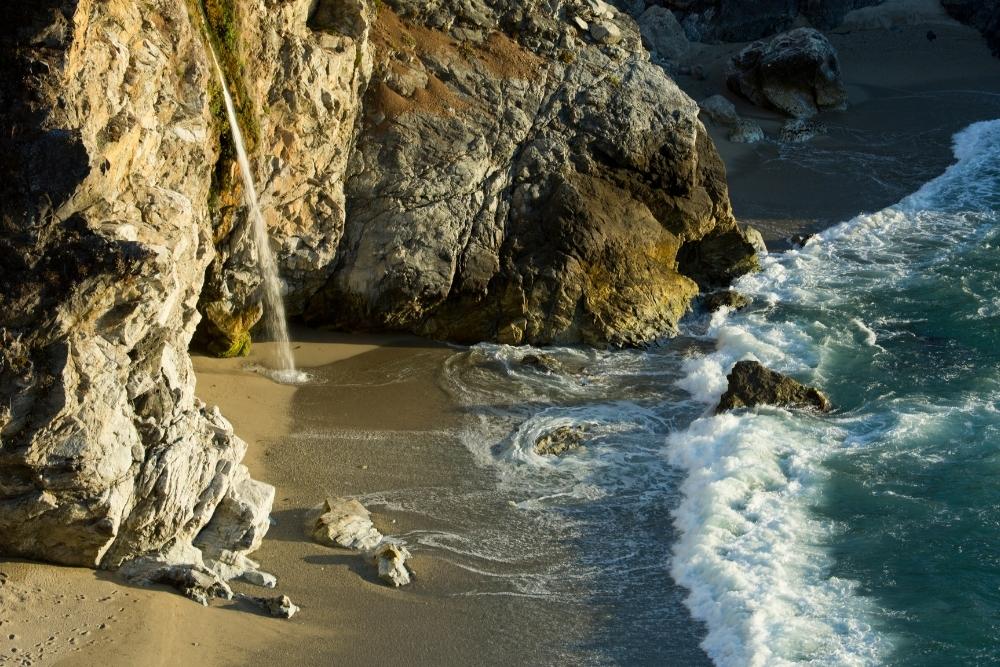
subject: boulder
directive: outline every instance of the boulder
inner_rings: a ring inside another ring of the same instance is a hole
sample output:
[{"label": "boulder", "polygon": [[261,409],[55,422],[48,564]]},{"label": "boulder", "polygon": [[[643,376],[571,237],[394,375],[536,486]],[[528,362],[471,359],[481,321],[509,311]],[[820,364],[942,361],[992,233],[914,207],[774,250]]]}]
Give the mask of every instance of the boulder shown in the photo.
[{"label": "boulder", "polygon": [[722,95],[717,94],[709,97],[699,102],[699,106],[702,112],[713,122],[721,126],[730,127],[734,126],[738,123],[740,119],[735,106],[731,101]]},{"label": "boulder", "polygon": [[727,84],[730,89],[745,97],[758,106],[775,109],[794,118],[811,118],[824,109],[843,109],[847,103],[847,93],[842,81],[839,62],[834,48],[822,33],[810,28],[799,28],[768,39],[752,43],[731,59],[727,73]]},{"label": "boulder", "polygon": [[269,511],[273,504],[275,487],[252,480],[245,466],[240,465],[237,469],[227,493],[220,502],[211,519],[194,540],[194,545],[200,549],[206,566],[225,580],[239,578],[268,587],[273,587],[273,576],[258,571],[258,564],[247,557],[259,548],[270,526]]},{"label": "boulder", "polygon": [[816,137],[827,133],[829,128],[823,123],[809,119],[790,119],[783,124],[779,133],[779,140],[783,143],[804,143],[809,141]]},{"label": "boulder", "polygon": [[744,295],[732,290],[725,290],[710,293],[704,296],[702,302],[703,307],[709,312],[714,312],[719,310],[724,307],[734,310],[740,310],[748,306],[752,301]]},{"label": "boulder", "polygon": [[367,509],[357,500],[348,498],[334,499],[327,498],[319,514],[313,521],[311,535],[316,542],[325,545],[365,551],[375,548],[383,538],[382,534],[374,527]]},{"label": "boulder", "polygon": [[[672,333],[698,291],[697,276],[685,273],[681,255],[696,256],[701,245],[712,245],[713,276],[730,278],[756,266],[756,257],[733,218],[721,160],[698,116],[698,106],[649,60],[635,26],[602,3],[582,3],[573,10],[589,27],[613,17],[622,34],[621,48],[610,49],[577,39],[578,29],[569,19],[552,17],[538,1],[476,3],[473,17],[466,2],[385,1],[372,30],[377,69],[419,62],[429,76],[428,88],[407,99],[377,80],[369,88],[359,137],[348,168],[346,225],[331,279],[307,303],[305,321],[353,330],[402,330],[461,343],[559,344],[642,345]],[[455,30],[474,24],[486,30],[483,40],[456,42]]]},{"label": "boulder", "polygon": [[411,556],[408,550],[401,544],[387,540],[379,544],[372,553],[372,561],[377,567],[379,578],[395,587],[407,586],[411,581],[411,571],[405,563]]},{"label": "boulder", "polygon": [[737,362],[728,377],[728,389],[723,395],[716,409],[716,414],[729,410],[760,405],[772,405],[784,407],[809,408],[824,412],[830,411],[833,407],[828,398],[819,390],[802,384],[780,373],[768,369],[758,362],[749,360]]},{"label": "boulder", "polygon": [[650,7],[639,16],[637,20],[644,45],[659,58],[676,63],[685,59],[690,52],[691,46],[683,28],[670,10],[663,7],[654,5]]},{"label": "boulder", "polygon": [[584,443],[585,430],[582,426],[561,426],[539,437],[534,444],[534,450],[536,454],[546,456],[559,456],[580,448]]}]

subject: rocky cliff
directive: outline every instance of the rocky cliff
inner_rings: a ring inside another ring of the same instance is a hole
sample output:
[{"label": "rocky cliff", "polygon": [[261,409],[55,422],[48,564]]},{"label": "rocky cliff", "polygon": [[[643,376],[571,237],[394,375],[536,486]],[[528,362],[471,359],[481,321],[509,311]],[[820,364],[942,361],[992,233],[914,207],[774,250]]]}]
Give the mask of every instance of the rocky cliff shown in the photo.
[{"label": "rocky cliff", "polygon": [[208,201],[216,148],[209,105],[210,73],[204,48],[184,4],[172,1],[19,0],[8,6],[0,44],[2,54],[0,136],[3,173],[0,200],[0,467],[0,549],[2,553],[77,565],[112,567],[149,555],[187,554],[180,559],[199,560],[191,544],[224,502],[239,504],[250,497],[256,510],[246,526],[229,526],[233,534],[261,533],[274,489],[251,481],[240,464],[246,447],[225,419],[196,399],[188,346],[198,319],[196,307],[205,271],[213,256]]},{"label": "rocky cliff", "polygon": [[391,0],[379,14],[374,31],[376,74],[366,96],[362,129],[347,174],[347,224],[332,280],[307,304],[306,318],[355,329],[400,329],[461,342],[492,340],[513,343],[644,343],[673,330],[701,284],[724,282],[754,265],[754,249],[732,219],[722,163],[698,118],[698,108],[647,56],[631,18],[600,2],[563,3],[555,13],[531,2],[431,3]]},{"label": "rocky cliff", "polygon": [[292,313],[347,328],[405,330],[458,341],[644,343],[672,331],[700,286],[723,284],[756,265],[754,244],[732,217],[721,161],[698,118],[698,107],[648,58],[631,17],[597,0],[559,2],[365,0],[190,0],[15,0],[2,33],[0,261],[0,553],[111,568],[146,559],[205,567],[226,579],[253,565],[244,558],[262,539],[273,490],[250,479],[240,462],[246,447],[222,416],[197,400],[188,348],[195,331],[215,353],[240,354],[260,313],[256,271],[207,45],[213,42],[234,90]]}]

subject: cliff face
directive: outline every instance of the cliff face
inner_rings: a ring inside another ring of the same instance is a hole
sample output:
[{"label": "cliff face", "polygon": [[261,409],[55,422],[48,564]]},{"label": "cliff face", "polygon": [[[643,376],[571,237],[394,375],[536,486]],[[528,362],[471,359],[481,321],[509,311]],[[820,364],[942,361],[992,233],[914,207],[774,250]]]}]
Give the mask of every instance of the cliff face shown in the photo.
[{"label": "cliff face", "polygon": [[[276,258],[289,290],[285,303],[291,315],[300,314],[307,298],[324,284],[329,276],[345,224],[344,174],[355,138],[361,98],[372,72],[369,32],[374,11],[365,1],[257,0],[236,3],[231,0],[207,0],[208,15],[241,111],[244,129],[256,160],[255,169],[261,203],[272,234]],[[198,341],[215,354],[244,352],[247,333],[260,317],[260,279],[256,270],[255,249],[247,227],[235,155],[224,150],[216,170],[212,203],[217,254],[208,271],[199,309],[205,316]],[[224,146],[229,134],[222,118],[216,126]]]},{"label": "cliff face", "polygon": [[[349,170],[347,226],[332,280],[309,303],[305,316],[351,329],[400,329],[462,342],[493,340],[511,343],[641,344],[673,330],[698,288],[695,280],[718,283],[753,266],[754,250],[736,226],[729,206],[723,166],[698,117],[698,107],[647,57],[631,18],[602,3],[567,3],[554,14],[531,2],[431,3],[391,0],[379,15],[374,33],[377,71],[366,98],[364,124]],[[711,272],[684,258],[701,257],[710,244],[718,249]]]},{"label": "cliff face", "polygon": [[644,343],[672,330],[700,285],[721,284],[756,265],[754,247],[731,215],[722,163],[697,116],[699,108],[648,60],[631,18],[596,0],[557,2],[387,0],[379,12],[362,0],[191,0],[15,0],[2,30],[0,260],[0,553],[111,568],[145,557],[206,567],[224,577],[238,574],[265,531],[273,489],[253,481],[239,463],[246,447],[222,416],[196,399],[188,346],[203,313],[202,335],[220,352],[239,353],[260,311],[253,249],[242,218],[238,183],[199,17],[204,7],[240,108],[292,313],[353,328],[406,330],[460,341]]},{"label": "cliff face", "polygon": [[19,0],[8,6],[0,44],[3,53],[0,134],[3,176],[0,180],[0,405],[0,549],[2,553],[78,565],[114,567],[143,555],[186,551],[221,503],[252,491],[266,516],[273,489],[250,481],[240,463],[246,447],[223,417],[195,398],[193,373],[187,350],[198,316],[195,306],[212,252],[208,208],[211,168],[216,156],[210,128],[208,63],[184,5],[175,1]]}]

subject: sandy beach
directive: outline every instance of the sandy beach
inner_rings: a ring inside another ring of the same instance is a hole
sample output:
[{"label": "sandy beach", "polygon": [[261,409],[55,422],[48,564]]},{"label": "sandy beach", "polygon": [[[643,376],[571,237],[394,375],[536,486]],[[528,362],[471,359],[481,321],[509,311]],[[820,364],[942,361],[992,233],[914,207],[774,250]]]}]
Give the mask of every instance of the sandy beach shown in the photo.
[{"label": "sandy beach", "polygon": [[940,173],[953,161],[951,142],[954,133],[974,122],[1000,118],[1000,59],[993,58],[979,33],[950,19],[936,2],[909,3],[917,8],[903,14],[915,23],[879,29],[878,16],[892,16],[892,4],[865,10],[869,23],[849,25],[827,34],[839,55],[843,78],[849,93],[849,107],[843,112],[825,112],[817,119],[828,127],[828,133],[803,144],[781,144],[773,140],[785,118],[754,106],[726,89],[725,76],[727,60],[744,45],[705,46],[691,59],[704,67],[704,79],[680,75],[676,81],[697,101],[720,92],[733,101],[741,115],[759,122],[770,140],[751,145],[729,142],[726,129],[705,122],[727,166],[730,195],[737,218],[760,229],[772,250],[786,249],[790,237],[815,232],[864,212],[873,212],[891,205]]},{"label": "sandy beach", "polygon": [[[550,664],[561,658],[542,632],[548,615],[563,612],[558,602],[530,608],[539,615],[511,618],[525,609],[513,597],[488,594],[489,579],[423,550],[414,554],[415,583],[403,591],[386,588],[358,556],[308,541],[304,530],[307,514],[327,496],[360,496],[373,503],[376,526],[387,535],[455,529],[432,517],[395,510],[379,497],[405,493],[433,495],[437,488],[457,494],[484,495],[494,482],[453,432],[467,417],[440,384],[440,368],[456,348],[403,336],[360,336],[298,329],[294,334],[297,364],[317,375],[321,382],[301,388],[278,385],[245,367],[268,360],[268,344],[256,345],[250,359],[195,358],[199,398],[220,408],[249,446],[246,462],[254,477],[277,487],[272,528],[255,559],[278,578],[277,594],[287,594],[303,611],[291,621],[269,619],[243,603],[218,601],[206,609],[170,591],[129,586],[109,573],[0,559],[0,665],[242,665],[254,663],[308,665],[409,664]],[[920,186],[951,163],[951,134],[973,121],[1000,118],[1000,60],[991,57],[979,33],[931,12],[919,23],[883,30],[847,29],[832,33],[850,94],[850,108],[821,116],[830,133],[806,144],[794,146],[768,142],[747,146],[728,142],[723,129],[708,125],[727,164],[732,201],[738,218],[759,228],[772,249],[786,249],[792,236],[816,231],[862,212],[883,208]],[[696,58],[706,64],[704,81],[682,76],[678,81],[696,100],[724,91],[724,62],[740,46],[704,47]],[[781,120],[731,96],[743,116],[757,120],[772,137]],[[266,596],[274,593],[237,583],[239,592]],[[581,616],[574,629],[583,638],[592,619]],[[508,511],[502,498],[490,498],[500,512]],[[509,632],[516,627],[537,628],[533,633]]]}]

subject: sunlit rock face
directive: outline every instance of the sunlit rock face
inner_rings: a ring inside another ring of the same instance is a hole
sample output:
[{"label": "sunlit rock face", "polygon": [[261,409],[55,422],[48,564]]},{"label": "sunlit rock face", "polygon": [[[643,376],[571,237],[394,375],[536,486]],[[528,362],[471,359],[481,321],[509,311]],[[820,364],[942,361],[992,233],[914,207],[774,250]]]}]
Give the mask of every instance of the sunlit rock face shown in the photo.
[{"label": "sunlit rock face", "polygon": [[698,106],[649,60],[633,20],[604,2],[470,2],[361,1],[232,0],[15,0],[1,31],[0,119],[0,469],[0,553],[112,569],[126,564],[139,579],[209,582],[205,590],[255,564],[246,558],[264,536],[273,490],[249,478],[241,463],[246,447],[223,416],[198,400],[188,349],[201,317],[206,346],[216,354],[241,354],[260,312],[255,254],[244,223],[206,40],[212,34],[234,93],[291,313],[353,329],[393,329],[466,342],[642,344],[671,332],[699,289],[722,284],[755,266],[755,248],[732,217],[722,164],[698,117]]},{"label": "sunlit rock face", "polygon": [[[183,3],[173,1],[25,0],[7,4],[0,46],[3,51],[0,178],[0,468],[0,553],[78,565],[113,567],[142,556],[185,552],[225,498],[242,492],[232,486],[246,447],[222,416],[196,399],[188,345],[199,317],[195,307],[212,253],[208,207],[211,169],[216,157],[209,108],[210,71],[205,51]],[[241,480],[242,489],[266,489],[251,480]],[[268,505],[268,492],[251,494]]]},{"label": "sunlit rock face", "polygon": [[[375,10],[362,0],[302,0],[234,2],[230,0],[207,0],[208,14],[240,110],[241,124],[252,154],[261,203],[286,291],[286,307],[291,315],[299,314],[306,299],[328,280],[345,224],[345,171],[356,134],[362,96],[372,73],[370,32]],[[199,308],[204,317],[196,343],[217,357],[244,354],[249,348],[249,333],[260,318],[261,286],[251,234],[245,234],[246,218],[234,155],[225,151],[216,167],[211,202],[216,257],[209,269]]]},{"label": "sunlit rock face", "polygon": [[[651,64],[633,20],[605,3],[563,3],[554,15],[529,2],[429,3],[388,1],[372,29],[376,71],[366,97],[362,130],[347,173],[347,224],[331,281],[307,304],[306,318],[354,329],[397,329],[462,342],[641,344],[672,332],[701,283],[724,280],[754,266],[754,251],[732,218],[722,164],[698,117],[698,107],[658,67]],[[716,271],[705,271],[698,259],[705,244],[715,242]],[[602,22],[614,27],[615,40],[597,39],[590,28]],[[716,244],[723,236],[737,243]]]}]

